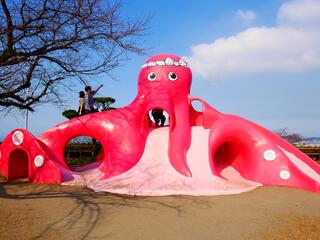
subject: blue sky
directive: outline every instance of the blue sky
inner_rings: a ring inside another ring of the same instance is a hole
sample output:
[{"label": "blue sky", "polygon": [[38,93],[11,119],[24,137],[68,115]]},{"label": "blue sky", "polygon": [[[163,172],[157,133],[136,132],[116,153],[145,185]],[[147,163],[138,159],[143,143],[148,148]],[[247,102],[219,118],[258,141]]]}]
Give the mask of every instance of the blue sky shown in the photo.
[{"label": "blue sky", "polygon": [[[149,56],[161,53],[172,53],[185,57],[190,64],[193,72],[193,81],[191,94],[203,98],[211,105],[220,111],[241,116],[262,125],[271,130],[287,127],[290,132],[298,132],[305,136],[320,136],[320,109],[319,105],[320,85],[320,31],[318,27],[320,23],[320,0],[304,0],[284,1],[276,0],[260,1],[256,0],[236,1],[223,1],[203,0],[199,1],[165,0],[155,2],[141,0],[133,1],[125,0],[123,4],[123,14],[132,17],[143,15],[153,15],[148,33],[143,39],[145,47],[150,47]],[[132,55],[129,61],[123,62],[122,66],[112,72],[117,81],[108,78],[92,79],[92,85],[96,86],[100,83],[105,84],[99,94],[103,96],[111,96],[117,99],[116,108],[129,104],[136,95],[137,85],[137,77],[141,66],[148,56],[136,56]],[[62,109],[47,105],[38,108],[36,112],[30,115],[30,125],[29,130],[36,136],[52,126],[66,120],[61,115]],[[0,120],[0,139],[13,129],[24,126],[23,113],[14,113]],[[66,108],[77,108],[77,92],[71,93],[66,104]]]}]

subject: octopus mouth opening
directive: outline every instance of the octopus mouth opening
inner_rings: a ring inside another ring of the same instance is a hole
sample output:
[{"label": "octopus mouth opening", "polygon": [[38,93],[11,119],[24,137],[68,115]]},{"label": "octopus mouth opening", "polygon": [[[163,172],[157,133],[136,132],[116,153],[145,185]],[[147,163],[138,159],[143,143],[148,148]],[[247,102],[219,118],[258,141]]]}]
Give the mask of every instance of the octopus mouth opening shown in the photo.
[{"label": "octopus mouth opening", "polygon": [[156,127],[169,126],[170,124],[169,116],[168,112],[163,109],[159,108],[154,108],[149,111],[148,110],[148,115],[149,119],[152,123],[152,126]]}]

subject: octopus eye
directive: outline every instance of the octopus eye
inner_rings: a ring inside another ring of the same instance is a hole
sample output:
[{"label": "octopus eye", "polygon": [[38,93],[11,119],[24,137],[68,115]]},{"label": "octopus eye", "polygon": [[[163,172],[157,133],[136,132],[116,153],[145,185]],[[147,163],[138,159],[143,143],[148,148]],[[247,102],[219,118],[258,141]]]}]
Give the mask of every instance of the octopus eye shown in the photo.
[{"label": "octopus eye", "polygon": [[171,72],[168,74],[168,78],[172,81],[174,81],[178,79],[178,78],[175,72]]},{"label": "octopus eye", "polygon": [[150,72],[148,75],[148,79],[149,81],[153,81],[156,80],[156,74],[154,72]]}]

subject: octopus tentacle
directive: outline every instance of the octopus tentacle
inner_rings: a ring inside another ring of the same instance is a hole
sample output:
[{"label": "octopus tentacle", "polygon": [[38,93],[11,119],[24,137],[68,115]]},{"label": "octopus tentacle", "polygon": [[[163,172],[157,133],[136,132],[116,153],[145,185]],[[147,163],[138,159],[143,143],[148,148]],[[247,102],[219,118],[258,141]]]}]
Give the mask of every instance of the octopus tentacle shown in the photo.
[{"label": "octopus tentacle", "polygon": [[[314,176],[306,171],[301,170],[283,150],[288,145],[285,141],[270,133],[265,129],[251,122],[236,116],[230,115],[225,115],[215,122],[212,126],[209,137],[209,149],[210,165],[212,173],[217,176],[223,177],[223,169],[230,166],[236,169],[244,178],[267,185],[274,184],[300,187],[314,191],[315,189],[320,190],[319,184],[320,176]],[[320,170],[319,166],[313,166],[313,169]],[[300,155],[301,158],[307,160],[307,156]]]}]

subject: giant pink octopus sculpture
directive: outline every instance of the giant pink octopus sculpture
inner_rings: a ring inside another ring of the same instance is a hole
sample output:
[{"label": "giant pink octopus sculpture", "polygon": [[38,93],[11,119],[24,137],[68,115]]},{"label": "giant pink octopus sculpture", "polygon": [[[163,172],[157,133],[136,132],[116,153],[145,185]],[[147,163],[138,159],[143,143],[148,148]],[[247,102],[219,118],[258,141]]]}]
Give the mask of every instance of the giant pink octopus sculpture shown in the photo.
[{"label": "giant pink octopus sculpture", "polygon": [[[4,140],[0,148],[0,171],[8,180],[27,176],[30,182],[76,184],[84,184],[98,191],[107,191],[130,194],[151,195],[181,194],[204,195],[236,193],[249,190],[261,185],[283,185],[301,188],[316,192],[320,192],[320,166],[307,156],[279,137],[260,126],[237,116],[220,113],[201,99],[190,95],[192,76],[191,70],[183,59],[175,55],[162,54],[152,57],[143,65],[139,76],[137,97],[128,106],[115,110],[85,115],[62,123],[48,130],[36,138],[24,129],[13,130]],[[89,136],[98,140],[104,149],[96,162],[75,172],[68,167],[64,159],[64,150],[67,143],[76,136]],[[153,109],[163,109],[169,114],[169,127],[156,128],[148,116],[148,112]],[[192,105],[193,100],[202,102],[202,112],[195,110]]]}]

